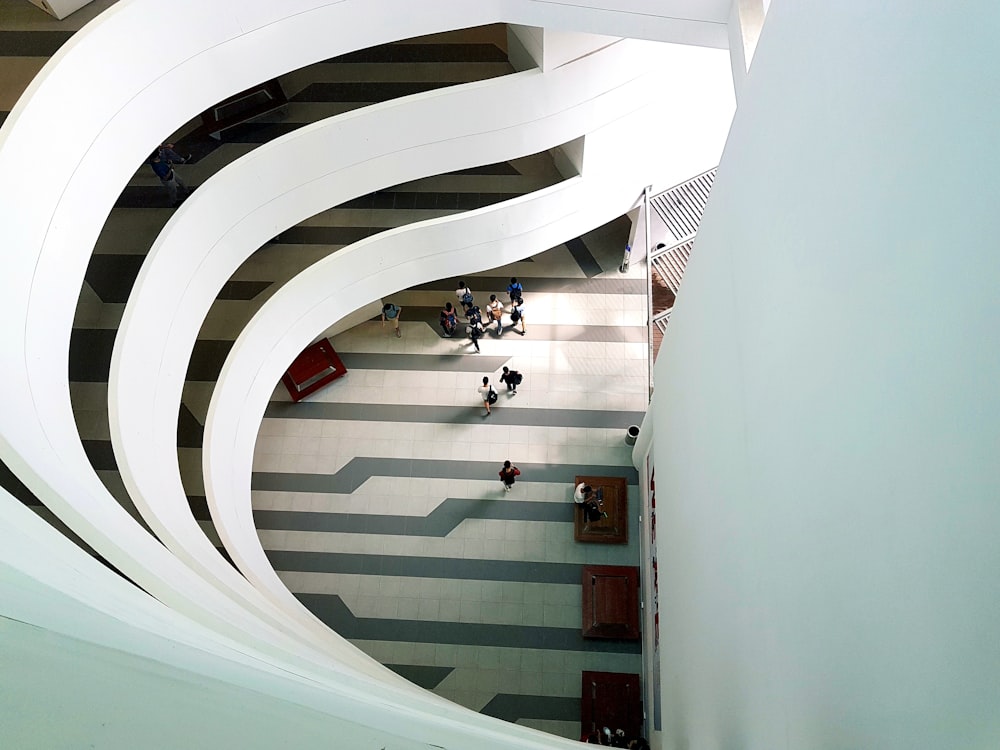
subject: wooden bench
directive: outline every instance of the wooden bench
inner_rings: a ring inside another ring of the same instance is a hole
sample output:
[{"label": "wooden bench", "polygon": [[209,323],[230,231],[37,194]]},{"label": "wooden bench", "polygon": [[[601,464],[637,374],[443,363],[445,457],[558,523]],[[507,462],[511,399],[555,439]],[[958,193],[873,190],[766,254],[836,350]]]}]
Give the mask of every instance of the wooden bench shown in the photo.
[{"label": "wooden bench", "polygon": [[576,505],[574,520],[574,539],[579,542],[618,544],[626,544],[628,540],[628,522],[627,483],[625,479],[617,477],[577,476],[574,480],[574,488],[582,482],[591,486],[600,503],[601,509],[608,515],[594,521],[587,521],[582,506]]}]

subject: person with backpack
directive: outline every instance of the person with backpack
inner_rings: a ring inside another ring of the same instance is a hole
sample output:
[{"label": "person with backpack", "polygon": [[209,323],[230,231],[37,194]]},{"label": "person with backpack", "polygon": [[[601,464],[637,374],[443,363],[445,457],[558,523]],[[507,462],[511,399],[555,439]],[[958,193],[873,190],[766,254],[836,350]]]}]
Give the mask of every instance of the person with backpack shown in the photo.
[{"label": "person with backpack", "polygon": [[491,414],[491,405],[496,403],[498,399],[498,394],[489,381],[489,377],[483,376],[482,386],[477,389],[481,396],[485,407],[487,416]]},{"label": "person with backpack", "polygon": [[503,467],[499,472],[499,476],[506,492],[509,492],[514,485],[516,477],[522,473],[520,471],[516,466],[512,465],[511,461],[507,460],[503,463]]},{"label": "person with backpack", "polygon": [[439,323],[446,337],[453,337],[457,327],[457,320],[456,313],[451,303],[447,302],[444,309],[439,313]]},{"label": "person with backpack", "polygon": [[521,299],[523,294],[523,287],[516,277],[512,277],[508,286],[507,291],[512,306],[516,301]]},{"label": "person with backpack", "polygon": [[456,292],[456,296],[466,313],[473,307],[473,295],[470,289],[464,280],[460,280]]},{"label": "person with backpack", "polygon": [[480,317],[472,320],[467,328],[473,344],[475,348],[476,353],[480,353],[479,339],[486,333]]},{"label": "person with backpack", "polygon": [[482,318],[481,311],[478,305],[473,304],[466,310],[466,314],[467,320],[471,323],[477,321],[482,323]]},{"label": "person with backpack", "polygon": [[503,305],[499,300],[495,294],[491,294],[490,299],[487,305],[487,312],[489,316],[489,322],[496,322],[496,334],[499,338],[503,331],[502,325]]},{"label": "person with backpack", "polygon": [[503,369],[503,373],[499,379],[502,382],[507,384],[508,390],[512,395],[516,395],[517,391],[517,386],[522,382],[523,377],[518,371],[510,369],[504,365]]},{"label": "person with backpack", "polygon": [[517,330],[516,326],[519,322],[521,327],[519,332],[522,336],[526,334],[524,303],[523,299],[519,298],[512,302],[510,312],[511,326],[512,330]]},{"label": "person with backpack", "polygon": [[401,336],[399,327],[399,323],[401,308],[392,303],[386,302],[388,303],[383,304],[381,314],[381,324],[383,328],[387,319],[392,320],[394,324],[396,338]]}]

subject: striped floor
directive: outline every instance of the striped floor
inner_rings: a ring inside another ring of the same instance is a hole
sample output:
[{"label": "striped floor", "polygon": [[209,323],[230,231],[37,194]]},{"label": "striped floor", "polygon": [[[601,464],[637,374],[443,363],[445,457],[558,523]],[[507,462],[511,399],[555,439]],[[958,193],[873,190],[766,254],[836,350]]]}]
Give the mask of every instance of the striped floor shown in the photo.
[{"label": "striped floor", "polygon": [[[626,476],[632,508],[637,501],[636,477],[623,439],[626,426],[639,421],[648,399],[645,282],[640,267],[623,276],[616,271],[629,229],[621,220],[541,254],[467,280],[480,297],[503,290],[511,274],[525,282],[527,335],[486,336],[477,355],[467,340],[444,338],[436,325],[437,309],[453,297],[454,277],[394,294],[403,311],[400,339],[371,321],[334,338],[350,373],[303,404],[292,405],[279,387],[259,432],[253,477],[255,518],[265,550],[289,588],[322,619],[380,661],[414,682],[476,710],[569,737],[579,737],[581,670],[640,672],[638,645],[581,639],[581,567],[586,564],[638,564],[636,519],[632,519],[628,546],[581,545],[573,542],[571,484],[576,473]],[[387,187],[322,213],[274,237],[235,273],[208,314],[188,370],[178,433],[178,454],[192,509],[210,539],[219,542],[207,512],[200,470],[203,425],[215,380],[236,334],[283,282],[332,251],[384,229],[504,201],[562,180],[549,153]],[[313,121],[387,98],[508,73],[503,27],[483,27],[367,50],[292,72],[280,79],[290,104],[273,114],[226,133],[221,141],[195,137],[191,123],[171,138],[194,159],[180,171],[193,187],[254,147]],[[121,483],[111,446],[107,414],[107,377],[115,333],[138,270],[156,235],[172,214],[165,193],[147,166],[141,164],[107,220],[81,290],[70,351],[71,394],[80,432],[94,468],[127,511],[137,514]],[[78,27],[113,0],[98,0],[60,24],[21,0],[0,0],[0,123],[39,68]],[[475,390],[484,374],[496,381],[504,364],[523,372],[526,380],[515,397],[504,394],[488,419]],[[61,525],[0,465],[0,483],[62,529]],[[495,472],[508,457],[524,472],[511,494],[504,494]]]},{"label": "striped floor", "polygon": [[[624,436],[626,426],[640,420],[647,397],[645,290],[640,267],[624,277],[616,269],[628,228],[622,220],[580,239],[602,271],[590,277],[564,245],[527,261],[466,280],[474,290],[501,292],[510,274],[526,280],[527,336],[508,331],[500,338],[485,337],[481,354],[472,354],[467,339],[442,338],[430,314],[453,296],[454,278],[402,292],[392,299],[403,308],[400,339],[373,320],[333,339],[350,373],[302,404],[291,404],[279,388],[261,427],[256,450],[253,501],[261,542],[285,583],[310,609],[372,656],[436,692],[471,708],[569,737],[578,737],[582,670],[641,672],[638,644],[581,638],[583,564],[638,565],[638,521],[632,518],[628,545],[590,545],[573,542],[572,480],[578,473],[627,477],[631,507],[637,502],[637,477]],[[503,364],[526,376],[515,397],[503,391],[492,415],[486,418],[476,387],[484,374],[496,382]],[[504,493],[495,472],[508,457],[523,471],[511,494]]]}]

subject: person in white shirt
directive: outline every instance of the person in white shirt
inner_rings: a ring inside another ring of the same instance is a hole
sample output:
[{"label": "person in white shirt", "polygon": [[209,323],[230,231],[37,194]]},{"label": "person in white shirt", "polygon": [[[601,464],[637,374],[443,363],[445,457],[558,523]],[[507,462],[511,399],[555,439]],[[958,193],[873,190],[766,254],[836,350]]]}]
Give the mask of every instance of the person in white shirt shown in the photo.
[{"label": "person in white shirt", "polygon": [[502,326],[503,304],[500,302],[495,294],[490,294],[490,300],[486,306],[487,313],[489,322],[496,322],[496,336],[502,335]]},{"label": "person in white shirt", "polygon": [[495,403],[498,397],[497,393],[493,388],[489,381],[489,377],[483,376],[482,385],[477,389],[483,400],[487,416],[491,414],[491,403]]},{"label": "person in white shirt", "polygon": [[582,482],[576,486],[574,493],[574,502],[581,507],[585,518],[589,522],[593,522],[606,518],[608,514],[602,510],[599,500],[595,498],[592,487]]},{"label": "person in white shirt", "polygon": [[473,306],[473,296],[471,291],[464,280],[460,280],[456,292],[456,296],[462,306],[463,310],[467,313],[469,309]]}]

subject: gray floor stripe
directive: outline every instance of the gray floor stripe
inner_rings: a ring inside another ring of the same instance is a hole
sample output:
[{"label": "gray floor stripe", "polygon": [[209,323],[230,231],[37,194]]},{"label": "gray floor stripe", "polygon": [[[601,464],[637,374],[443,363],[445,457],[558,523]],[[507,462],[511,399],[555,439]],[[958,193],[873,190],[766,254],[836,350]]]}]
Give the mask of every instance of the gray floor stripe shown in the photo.
[{"label": "gray floor stripe", "polygon": [[598,275],[604,271],[601,266],[591,253],[582,238],[576,238],[566,242],[565,244],[571,255],[588,278]]},{"label": "gray floor stripe", "polygon": [[[495,479],[499,485],[498,473],[501,462],[373,457],[355,457],[334,474],[254,472],[252,476],[252,489],[276,491],[338,493],[343,494],[352,493],[373,476],[385,476],[454,479]],[[521,482],[550,482],[571,484],[576,475],[624,477],[629,484],[638,484],[638,474],[634,467],[563,464],[517,463],[522,472]]]},{"label": "gray floor stripe", "polygon": [[564,563],[444,558],[394,555],[276,550],[264,550],[275,571],[309,572],[447,579],[452,580],[505,581],[574,585],[581,586],[583,564]]},{"label": "gray floor stripe", "polygon": [[[304,401],[297,404],[289,402],[270,402],[266,409],[264,418],[403,422],[410,423],[479,424],[485,419],[482,408],[476,404],[469,406],[434,406],[391,404],[333,403]],[[503,404],[509,396],[502,394],[489,419],[490,423],[512,425],[593,428],[622,428],[623,441],[628,425],[642,423],[643,412],[630,412],[578,409],[546,409],[542,408],[520,409],[504,409]],[[522,387],[531,388],[526,378]]]},{"label": "gray floor stripe", "polygon": [[455,667],[447,667],[401,664],[385,664],[385,666],[415,685],[428,690],[433,690],[453,671]]},{"label": "gray floor stripe", "polygon": [[470,498],[447,498],[428,515],[419,517],[354,513],[342,513],[254,510],[255,527],[259,530],[287,530],[444,537],[453,531],[465,519],[517,520],[573,523],[573,502],[538,502],[492,503]]},{"label": "gray floor stripe", "polygon": [[579,628],[565,628],[389,619],[356,617],[337,595],[296,594],[297,598],[313,613],[342,636],[351,639],[505,647],[512,648],[636,654],[641,653],[639,642],[584,639]]},{"label": "gray floor stripe", "polygon": [[497,694],[479,713],[514,723],[520,719],[535,719],[579,722],[581,718],[581,702],[580,698],[555,697],[536,695],[508,694]]},{"label": "gray floor stripe", "polygon": [[348,369],[430,371],[491,372],[498,370],[509,361],[509,357],[485,357],[481,355],[469,354],[442,355],[358,353],[338,353]]}]

